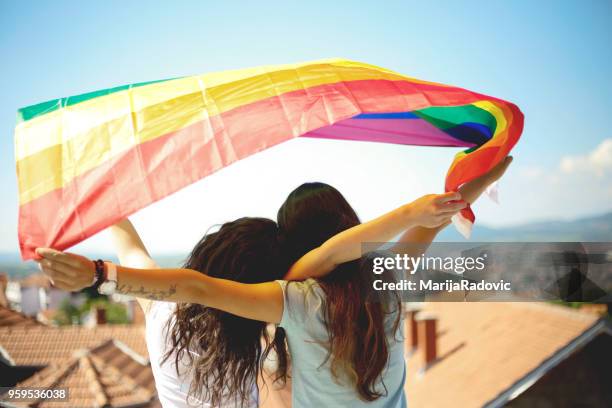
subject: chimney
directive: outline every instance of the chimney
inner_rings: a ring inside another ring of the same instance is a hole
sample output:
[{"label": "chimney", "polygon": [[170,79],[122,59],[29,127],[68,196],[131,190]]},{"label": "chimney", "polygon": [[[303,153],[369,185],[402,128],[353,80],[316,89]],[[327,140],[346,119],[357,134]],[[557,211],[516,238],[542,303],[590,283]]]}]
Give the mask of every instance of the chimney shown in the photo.
[{"label": "chimney", "polygon": [[104,308],[100,307],[96,307],[95,310],[95,322],[96,326],[101,325],[103,325],[107,323],[106,315],[106,311]]},{"label": "chimney", "polygon": [[420,312],[421,308],[420,304],[416,303],[404,303],[404,321],[405,319],[404,328],[404,335],[406,340],[406,350],[407,354],[412,354],[417,350],[418,344],[418,335],[416,315]]},{"label": "chimney", "polygon": [[8,284],[8,278],[6,274],[2,273],[0,273],[0,306],[4,307],[8,307],[9,303],[6,295],[6,291]]},{"label": "chimney", "polygon": [[423,364],[422,371],[426,370],[430,365],[434,363],[437,358],[437,336],[436,332],[437,326],[437,319],[434,314],[425,312],[419,312],[416,316],[416,320],[418,328],[418,336],[417,336],[423,358]]}]

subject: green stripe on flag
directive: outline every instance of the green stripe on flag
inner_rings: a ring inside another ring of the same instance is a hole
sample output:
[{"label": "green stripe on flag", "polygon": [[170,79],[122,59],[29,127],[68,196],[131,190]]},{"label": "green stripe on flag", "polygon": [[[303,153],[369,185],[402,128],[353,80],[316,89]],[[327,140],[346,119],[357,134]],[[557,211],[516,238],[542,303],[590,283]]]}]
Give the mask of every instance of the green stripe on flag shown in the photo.
[{"label": "green stripe on flag", "polygon": [[171,78],[160,80],[150,81],[128,85],[121,86],[100,90],[73,96],[48,101],[22,108],[18,110],[17,117],[17,124],[18,124],[49,113],[54,111],[62,107],[74,105],[88,100],[118,92],[131,88],[134,88],[161,82],[167,81],[178,78]]},{"label": "green stripe on flag", "polygon": [[439,107],[432,107],[414,111],[413,113],[442,130],[448,129],[464,123],[478,123],[485,126],[491,130],[491,134],[495,133],[497,123],[495,117],[487,111],[473,105],[463,105],[461,106]]}]

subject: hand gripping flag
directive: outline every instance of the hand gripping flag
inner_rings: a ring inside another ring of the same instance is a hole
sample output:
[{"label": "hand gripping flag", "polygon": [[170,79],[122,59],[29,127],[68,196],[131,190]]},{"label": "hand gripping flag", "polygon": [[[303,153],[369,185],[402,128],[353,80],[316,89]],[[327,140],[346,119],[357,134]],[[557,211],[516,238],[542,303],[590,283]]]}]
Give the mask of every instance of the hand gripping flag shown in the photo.
[{"label": "hand gripping flag", "polygon": [[[414,79],[377,66],[341,59],[330,59],[297,64],[268,66],[128,85],[45,102],[19,110],[15,134],[15,152],[19,191],[19,239],[22,258],[32,259],[36,247],[68,248],[156,201],[241,159],[296,137],[369,141],[409,145],[467,147],[454,158],[447,175],[445,189],[450,191],[490,170],[508,154],[519,138],[523,128],[523,115],[515,104],[457,87]],[[466,234],[474,221],[474,215],[468,207],[454,221]]]}]

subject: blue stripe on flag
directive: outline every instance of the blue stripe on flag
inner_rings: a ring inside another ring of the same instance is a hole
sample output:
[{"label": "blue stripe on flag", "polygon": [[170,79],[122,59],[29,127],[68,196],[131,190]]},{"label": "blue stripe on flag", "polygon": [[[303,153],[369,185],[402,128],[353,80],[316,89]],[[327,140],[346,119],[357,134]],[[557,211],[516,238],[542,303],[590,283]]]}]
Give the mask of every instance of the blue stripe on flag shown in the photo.
[{"label": "blue stripe on flag", "polygon": [[365,113],[354,116],[353,119],[411,119],[420,118],[412,112],[393,112],[391,113]]}]

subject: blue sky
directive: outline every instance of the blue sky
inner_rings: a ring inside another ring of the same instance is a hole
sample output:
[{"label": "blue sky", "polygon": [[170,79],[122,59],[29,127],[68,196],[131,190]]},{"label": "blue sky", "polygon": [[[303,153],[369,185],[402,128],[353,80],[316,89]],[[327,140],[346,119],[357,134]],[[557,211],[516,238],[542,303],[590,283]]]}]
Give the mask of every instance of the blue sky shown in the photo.
[{"label": "blue sky", "polygon": [[[52,1],[23,2],[4,1],[0,3],[0,53],[3,61],[0,79],[0,181],[4,191],[0,205],[0,250],[16,250],[17,196],[13,154],[13,131],[17,108],[50,99],[128,83],[228,69],[340,56],[387,67],[411,76],[456,85],[510,100],[519,105],[527,117],[523,137],[514,151],[516,160],[502,185],[502,207],[483,203],[476,216],[488,225],[506,225],[546,218],[569,218],[612,210],[611,156],[612,146],[609,118],[612,111],[612,1],[516,1],[290,2],[286,1],[230,2],[178,1],[174,2]],[[298,183],[316,178],[334,182],[353,202],[364,219],[440,186],[454,150],[385,146],[366,148],[360,143],[297,141],[234,166],[136,215],[135,221],[155,250],[169,251],[187,248],[210,224],[241,215],[273,215],[285,194]],[[168,227],[181,230],[180,238],[169,243],[163,238]],[[85,250],[105,245],[101,237],[84,244]],[[264,188],[268,199],[244,200],[245,196],[256,194]],[[204,209],[192,203],[203,197],[215,203]],[[277,174],[279,165],[288,169],[281,180]],[[312,158],[317,157],[317,169],[313,169]],[[176,214],[176,207],[189,215]]]}]

